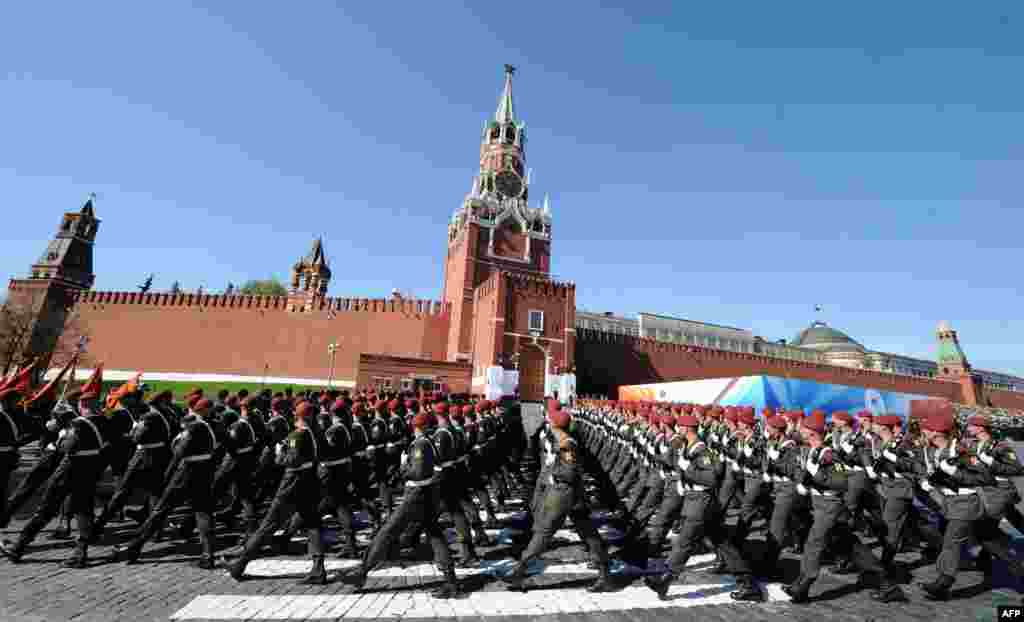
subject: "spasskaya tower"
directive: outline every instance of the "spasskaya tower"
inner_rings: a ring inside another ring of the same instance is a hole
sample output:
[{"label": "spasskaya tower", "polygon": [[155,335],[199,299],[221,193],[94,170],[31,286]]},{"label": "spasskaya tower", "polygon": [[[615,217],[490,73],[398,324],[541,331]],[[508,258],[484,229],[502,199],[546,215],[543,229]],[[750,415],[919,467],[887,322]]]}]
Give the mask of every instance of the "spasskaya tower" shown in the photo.
[{"label": "spasskaya tower", "polygon": [[451,320],[447,354],[448,361],[468,361],[472,358],[473,342],[474,291],[496,271],[512,272],[547,280],[550,269],[551,216],[549,200],[546,196],[542,204],[532,207],[528,204],[531,174],[526,167],[526,126],[516,115],[512,92],[513,66],[505,65],[504,85],[493,118],[486,121],[482,131],[478,174],[473,178],[471,189],[453,215],[448,228],[448,243],[442,299],[451,305]]}]

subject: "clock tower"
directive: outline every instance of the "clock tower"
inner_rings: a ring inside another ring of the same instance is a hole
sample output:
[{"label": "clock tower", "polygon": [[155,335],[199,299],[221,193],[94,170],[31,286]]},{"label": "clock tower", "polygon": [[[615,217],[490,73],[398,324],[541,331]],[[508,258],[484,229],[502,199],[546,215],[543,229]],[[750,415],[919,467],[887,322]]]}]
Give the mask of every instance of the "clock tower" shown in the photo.
[{"label": "clock tower", "polygon": [[482,130],[478,174],[473,178],[471,189],[453,215],[448,228],[448,243],[442,299],[451,305],[451,321],[446,358],[451,361],[469,361],[472,357],[474,291],[496,271],[520,273],[536,278],[548,279],[550,269],[551,213],[547,196],[542,204],[531,208],[529,201],[531,174],[526,167],[526,125],[517,117],[513,101],[512,84],[515,68],[505,64],[504,84],[494,116],[486,121]]}]

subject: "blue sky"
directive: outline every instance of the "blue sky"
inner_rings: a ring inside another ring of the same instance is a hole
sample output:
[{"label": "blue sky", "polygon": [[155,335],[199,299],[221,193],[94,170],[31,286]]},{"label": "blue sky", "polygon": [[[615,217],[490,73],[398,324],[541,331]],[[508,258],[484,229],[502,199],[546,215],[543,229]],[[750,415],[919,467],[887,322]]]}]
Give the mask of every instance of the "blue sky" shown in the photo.
[{"label": "blue sky", "polygon": [[480,129],[497,104],[504,62],[516,64],[516,108],[528,125],[534,199],[550,192],[554,217],[553,272],[577,283],[578,307],[626,313],[649,311],[752,329],[767,338],[789,338],[815,318],[814,304],[824,305],[823,319],[877,349],[933,357],[935,324],[950,319],[975,366],[1024,374],[1021,160],[1024,156],[1024,12],[1018,3],[872,2],[846,3],[470,3],[431,2],[273,3],[39,3],[7,4],[0,12],[0,176],[5,218],[0,233],[0,273],[23,275],[59,222],[60,214],[96,191],[102,224],[96,253],[97,289],[127,291],[155,272],[155,287],[214,288],[286,272],[322,233],[334,273],[331,295],[386,296],[394,286],[422,297],[439,297],[447,221],[469,188],[476,169]]}]

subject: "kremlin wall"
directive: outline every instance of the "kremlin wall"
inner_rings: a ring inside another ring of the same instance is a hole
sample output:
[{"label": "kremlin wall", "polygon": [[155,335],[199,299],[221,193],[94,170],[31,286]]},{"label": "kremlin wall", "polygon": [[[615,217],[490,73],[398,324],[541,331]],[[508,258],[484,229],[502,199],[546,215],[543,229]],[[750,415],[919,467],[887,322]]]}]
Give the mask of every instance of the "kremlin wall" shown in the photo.
[{"label": "kremlin wall", "polygon": [[[57,232],[26,278],[10,280],[9,302],[32,305],[37,318],[28,350],[41,355],[84,334],[89,337],[88,361],[104,364],[107,379],[126,379],[139,371],[152,380],[190,380],[201,382],[291,383],[296,385],[375,386],[412,390],[423,388],[483,394],[492,399],[508,394],[536,402],[553,393],[616,396],[621,387],[678,381],[759,376],[787,378],[938,398],[965,404],[1024,410],[1024,379],[998,374],[1011,384],[995,385],[970,366],[954,331],[945,323],[936,331],[939,358],[928,377],[850,366],[850,345],[838,344],[836,360],[793,346],[736,351],[592,329],[577,320],[575,284],[551,280],[552,220],[549,200],[530,206],[530,174],[525,165],[526,129],[512,107],[512,67],[508,65],[496,115],[485,123],[481,136],[480,167],[468,193],[449,221],[442,293],[439,301],[410,300],[397,294],[381,299],[330,297],[327,293],[333,275],[321,240],[293,266],[289,294],[282,297],[113,292],[93,291],[92,257],[100,221],[91,198],[78,212],[65,213]],[[797,352],[805,361],[772,353]],[[715,328],[733,338],[739,329]],[[860,366],[868,355],[861,350],[855,353]],[[76,329],[60,332],[73,319]]]}]

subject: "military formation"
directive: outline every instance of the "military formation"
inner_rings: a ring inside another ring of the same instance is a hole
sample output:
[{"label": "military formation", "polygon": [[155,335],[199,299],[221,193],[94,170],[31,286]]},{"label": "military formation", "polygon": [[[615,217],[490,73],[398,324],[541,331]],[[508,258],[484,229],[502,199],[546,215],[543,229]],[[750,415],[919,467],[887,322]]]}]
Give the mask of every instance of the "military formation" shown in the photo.
[{"label": "military formation", "polygon": [[[966,541],[982,546],[978,564],[989,576],[994,558],[1004,561],[1016,577],[1024,570],[1012,554],[1000,520],[1024,527],[1012,478],[1024,473],[1010,445],[995,438],[986,419],[973,416],[962,431],[951,411],[934,414],[911,430],[899,416],[795,411],[656,403],[642,404],[584,400],[567,409],[550,400],[543,427],[527,439],[518,403],[444,394],[359,390],[220,392],[212,397],[195,388],[179,404],[168,390],[153,395],[139,377],[102,396],[101,371],[77,389],[54,381],[36,391],[28,369],[0,385],[0,527],[41,492],[41,498],[15,538],[0,543],[0,552],[13,564],[31,559],[31,544],[51,521],[58,520],[57,537],[68,536],[73,518],[78,532],[66,567],[89,566],[89,547],[104,539],[118,540],[105,562],[138,563],[148,542],[164,539],[198,540],[200,569],[223,567],[234,580],[245,581],[247,564],[262,555],[286,553],[294,535],[305,535],[311,564],[304,584],[325,585],[329,580],[324,561],[327,554],[360,561],[343,579],[359,590],[379,565],[411,554],[425,536],[444,580],[432,596],[449,599],[461,595],[455,567],[479,567],[478,548],[493,545],[486,530],[501,527],[498,516],[514,496],[530,499],[523,515],[528,525],[511,570],[499,578],[512,590],[529,589],[529,564],[546,553],[559,529],[571,524],[599,575],[588,591],[612,592],[612,555],[593,522],[593,508],[606,508],[625,536],[614,556],[647,569],[644,583],[663,600],[696,553],[715,552],[716,571],[736,576],[735,601],[763,601],[758,579],[773,579],[785,548],[800,556],[800,576],[785,589],[794,603],[806,603],[825,562],[841,573],[857,573],[881,603],[904,600],[895,555],[912,547],[937,568],[937,579],[920,587],[925,599],[948,600]],[[35,442],[42,453],[11,491],[7,488],[27,446]],[[356,540],[356,513],[366,513],[373,535],[365,549]],[[214,534],[240,531],[239,544],[216,552]],[[109,472],[116,483],[112,495],[97,508],[97,489]],[[333,552],[322,535],[329,524],[339,535]],[[454,555],[442,526],[445,518],[455,528]],[[864,543],[869,537],[881,544],[879,553]],[[132,525],[113,534],[110,524]],[[142,509],[125,509],[141,499]]]},{"label": "military formation", "polygon": [[[792,411],[683,404],[647,404],[588,401],[579,404],[576,430],[591,457],[600,502],[616,509],[640,560],[661,557],[667,533],[677,531],[664,571],[645,577],[645,584],[663,599],[695,551],[713,550],[718,558],[716,571],[736,575],[738,589],[730,595],[737,601],[763,600],[755,578],[776,578],[779,556],[787,546],[800,557],[800,577],[783,588],[794,603],[806,603],[827,559],[838,573],[860,575],[858,586],[871,586],[873,599],[887,604],[908,598],[897,582],[903,573],[893,558],[903,550],[918,549],[924,562],[935,565],[937,578],[919,586],[925,600],[949,600],[965,544],[974,542],[982,548],[976,564],[990,582],[994,558],[1003,561],[1014,577],[1024,576],[1024,567],[1011,553],[1008,536],[999,526],[1004,517],[1019,529],[1024,523],[1015,506],[1021,499],[1011,479],[1024,473],[1011,444],[995,439],[989,420],[979,415],[958,422],[951,406],[909,427],[901,416]],[[763,539],[750,537],[757,518],[763,519]],[[879,555],[864,542],[873,538],[882,545]]]}]

